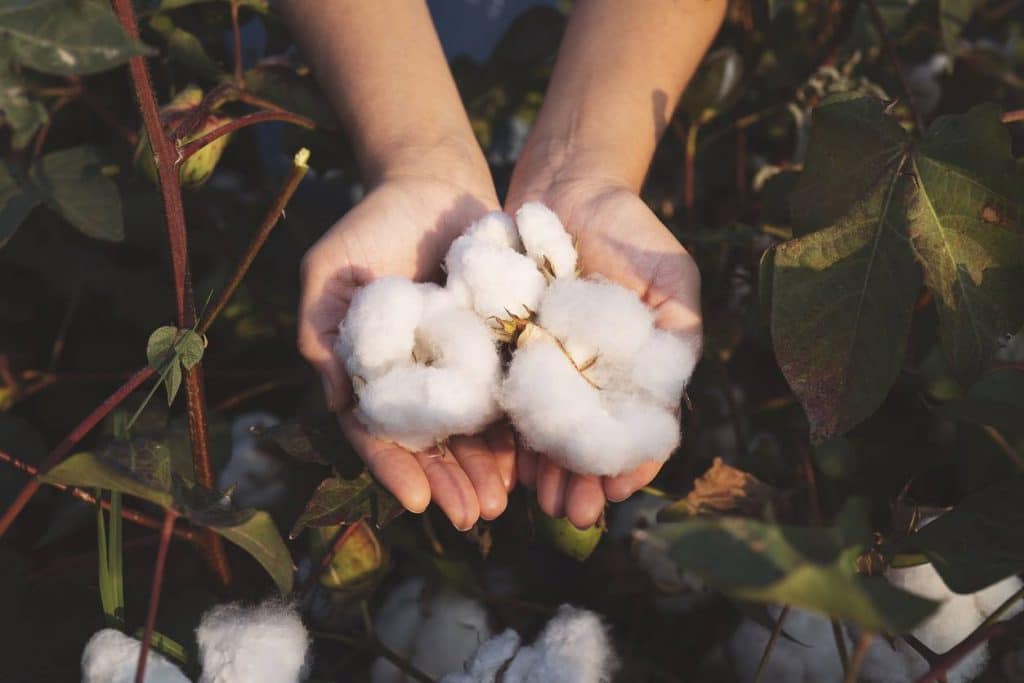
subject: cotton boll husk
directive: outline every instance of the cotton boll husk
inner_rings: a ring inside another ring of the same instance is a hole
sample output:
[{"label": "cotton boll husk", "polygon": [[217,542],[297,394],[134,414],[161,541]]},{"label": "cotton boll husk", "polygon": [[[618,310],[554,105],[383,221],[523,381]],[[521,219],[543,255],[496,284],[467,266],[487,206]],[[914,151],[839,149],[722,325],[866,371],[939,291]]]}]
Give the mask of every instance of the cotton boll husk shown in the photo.
[{"label": "cotton boll husk", "polygon": [[196,632],[202,668],[201,683],[298,683],[304,675],[309,643],[309,637],[296,610],[290,605],[273,600],[254,607],[245,607],[237,603],[216,606],[204,615]]},{"label": "cotton boll husk", "polygon": [[543,275],[529,258],[510,248],[472,236],[464,235],[454,241],[446,257],[447,287],[463,305],[474,310],[480,317],[506,319],[511,315],[523,317],[536,310],[547,283]]},{"label": "cotton boll husk", "polygon": [[[85,646],[81,661],[82,683],[134,683],[141,646],[141,642],[114,629],[104,629],[95,633]],[[150,649],[147,655],[146,668],[144,679],[145,683],[190,683],[189,679],[174,665],[157,652]]]},{"label": "cotton boll husk", "polygon": [[427,609],[429,614],[417,632],[410,661],[418,669],[436,679],[448,673],[462,670],[482,643],[493,635],[488,623],[488,614],[479,602],[453,592],[445,591],[434,597]]},{"label": "cotton boll husk", "polygon": [[685,340],[676,334],[662,330],[655,330],[634,356],[629,376],[636,385],[649,393],[652,398],[665,406],[678,406],[686,386],[696,364],[700,350],[699,340]]},{"label": "cotton boll husk", "polygon": [[396,365],[408,364],[415,344],[415,333],[423,312],[424,288],[406,279],[397,277],[383,277],[357,290],[343,321],[339,324],[339,335],[335,345],[335,352],[343,361],[350,376],[369,381],[383,374]]},{"label": "cotton boll husk", "polygon": [[[826,617],[793,607],[789,612],[783,626],[784,631],[799,643],[783,637],[778,638],[761,677],[762,683],[841,683],[844,677],[830,622]],[[765,647],[770,637],[770,631],[761,625],[749,619],[744,619],[734,632],[725,645],[725,652],[740,681],[749,681],[753,679]],[[769,609],[773,617],[778,618],[780,610],[774,607]]]},{"label": "cotton boll husk", "polygon": [[516,225],[526,253],[540,267],[550,266],[554,276],[559,278],[575,276],[578,258],[572,239],[555,213],[539,202],[528,202],[520,207],[515,216]]},{"label": "cotton boll husk", "polygon": [[508,629],[481,644],[466,667],[464,672],[448,673],[439,683],[495,683],[498,672],[514,657],[520,646],[521,640],[518,634],[512,629]]},{"label": "cotton boll husk", "polygon": [[521,253],[523,246],[514,220],[502,211],[492,211],[471,224],[464,233],[464,235],[486,241]]},{"label": "cotton boll husk", "polygon": [[279,477],[285,465],[280,458],[259,448],[257,435],[252,430],[274,426],[280,422],[276,417],[268,413],[253,412],[238,416],[232,423],[232,437],[231,456],[218,478],[218,487],[223,490],[235,486],[234,499],[239,505],[259,507],[273,505],[284,494],[286,487]]},{"label": "cotton boll husk", "polygon": [[599,616],[592,612],[567,605],[563,605],[545,627],[535,643],[520,649],[506,670],[502,683],[609,683],[619,665],[607,628]]},{"label": "cotton boll husk", "polygon": [[654,317],[650,309],[631,291],[613,283],[576,279],[558,280],[552,283],[541,300],[538,316],[538,324],[565,344],[576,362],[581,363],[595,356],[604,361],[620,366],[633,363],[637,354],[653,332]]}]

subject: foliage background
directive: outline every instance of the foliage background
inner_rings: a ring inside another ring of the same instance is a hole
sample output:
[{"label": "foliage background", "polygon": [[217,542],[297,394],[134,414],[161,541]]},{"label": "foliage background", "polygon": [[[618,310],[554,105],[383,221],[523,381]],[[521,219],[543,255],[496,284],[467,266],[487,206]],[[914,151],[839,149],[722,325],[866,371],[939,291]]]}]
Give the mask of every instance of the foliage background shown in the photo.
[{"label": "foliage background", "polygon": [[[317,383],[293,347],[299,261],[305,249],[364,192],[345,141],[274,11],[261,0],[238,2],[245,43],[243,90],[313,120],[315,131],[275,121],[237,131],[209,183],[185,195],[191,265],[197,302],[222,289],[301,146],[312,150],[310,171],[228,307],[209,331],[203,359],[215,470],[230,455],[229,420],[241,411],[270,410],[289,421],[266,438],[288,456],[289,495],[270,512],[285,538],[322,480],[313,526],[365,519],[336,558],[342,578],[331,592],[328,629],[356,644],[317,642],[317,680],[359,680],[370,657],[359,607],[402,574],[423,573],[485,598],[505,623],[530,631],[561,601],[589,606],[609,617],[623,653],[626,680],[714,680],[701,662],[750,608],[738,599],[814,607],[874,629],[899,632],[921,615],[922,606],[884,594],[851,563],[881,533],[880,556],[922,551],[950,560],[942,574],[968,590],[1024,569],[1020,524],[1024,519],[1024,339],[1012,336],[1024,323],[1021,152],[1024,124],[998,119],[1024,107],[1024,8],[1014,0],[737,2],[659,148],[643,196],[695,257],[702,271],[707,346],[690,390],[684,446],[653,485],[670,499],[681,499],[717,456],[783,492],[760,532],[801,527],[813,541],[832,544],[823,559],[727,543],[747,521],[708,517],[660,527],[678,563],[725,591],[686,614],[656,608],[669,600],[635,564],[628,543],[543,520],[520,491],[501,520],[459,536],[435,514],[399,516],[365,476],[323,410]],[[0,176],[0,451],[32,466],[146,360],[149,335],[175,318],[160,193],[133,162],[140,120],[124,61],[144,50],[162,104],[191,83],[209,90],[233,80],[232,4],[210,0],[137,1],[144,47],[127,40],[102,1],[0,2],[0,72],[6,158]],[[0,543],[0,680],[74,681],[85,639],[103,625],[93,507],[49,486],[40,492]],[[534,8],[516,20],[488,61],[454,58],[452,68],[499,185],[506,183],[519,146],[538,108],[565,20],[563,9]],[[174,541],[156,630],[191,650],[197,617],[214,602],[262,596],[275,589],[268,575],[245,553],[231,546],[232,583],[218,586],[193,543]],[[168,407],[157,393],[132,429],[147,438],[159,466],[188,475],[192,465],[182,398]],[[124,528],[125,608],[119,623],[131,632],[144,623],[158,534],[130,524]],[[928,538],[907,541],[902,505],[950,506],[973,494],[973,506]],[[125,419],[144,403],[147,384],[75,449],[112,457]],[[1019,627],[998,641],[987,680],[1024,680],[1003,655],[1021,648]],[[27,476],[6,465],[0,472],[0,501],[13,500]],[[301,536],[287,544],[292,560],[321,556],[323,547]],[[807,589],[818,578],[850,599],[832,603]],[[517,577],[513,593],[494,592],[495,576]],[[219,113],[240,116],[253,106],[232,100]],[[721,555],[687,552],[722,541]],[[926,136],[911,131],[916,117],[933,126]],[[759,577],[756,560],[765,555],[773,570]],[[170,490],[170,476],[142,483]],[[232,526],[240,519],[206,518],[205,523]],[[157,518],[159,507],[133,500]]]}]

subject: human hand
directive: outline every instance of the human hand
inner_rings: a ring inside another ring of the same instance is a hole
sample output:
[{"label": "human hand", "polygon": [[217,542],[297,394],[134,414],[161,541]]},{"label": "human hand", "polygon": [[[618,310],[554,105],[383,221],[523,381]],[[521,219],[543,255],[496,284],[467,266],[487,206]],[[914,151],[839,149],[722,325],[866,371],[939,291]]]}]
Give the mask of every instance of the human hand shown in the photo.
[{"label": "human hand", "polygon": [[302,265],[302,300],[300,304],[298,346],[303,355],[320,373],[328,406],[337,413],[346,436],[377,479],[410,511],[422,512],[433,499],[460,531],[470,528],[479,518],[494,519],[506,508],[508,490],[514,485],[515,448],[508,426],[495,425],[482,435],[450,439],[452,457],[435,451],[414,453],[394,444],[374,438],[354,416],[351,384],[332,348],[341,322],[357,289],[380,276],[397,275],[421,281],[438,279],[441,262],[451,241],[472,221],[499,206],[488,173],[467,168],[464,174],[448,158],[447,163],[433,165],[439,172],[395,172],[384,175],[371,192],[339,221],[307,252]]},{"label": "human hand", "polygon": [[[535,189],[513,190],[505,206],[510,214],[526,201],[539,200],[557,213],[576,240],[583,274],[598,274],[638,293],[644,302],[655,311],[655,323],[661,328],[690,336],[700,333],[700,281],[697,267],[685,249],[633,191],[623,183],[586,177],[586,173],[531,186]],[[598,521],[607,501],[619,502],[649,483],[662,467],[660,463],[650,462],[633,471],[613,477],[601,477],[572,473],[543,455],[521,448],[516,459],[520,483],[537,490],[538,504],[548,515],[567,518],[577,527],[586,528]]]}]

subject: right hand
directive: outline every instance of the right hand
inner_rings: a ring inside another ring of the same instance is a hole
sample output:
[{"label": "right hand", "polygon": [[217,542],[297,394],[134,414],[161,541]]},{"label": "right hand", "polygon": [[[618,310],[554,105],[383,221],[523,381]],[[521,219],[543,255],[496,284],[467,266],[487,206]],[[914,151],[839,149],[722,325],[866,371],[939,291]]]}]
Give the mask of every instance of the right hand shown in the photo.
[{"label": "right hand", "polygon": [[398,445],[374,438],[354,416],[351,384],[333,350],[339,324],[358,288],[377,278],[393,274],[422,282],[439,278],[441,262],[451,242],[469,223],[499,206],[488,173],[468,173],[469,182],[455,182],[461,175],[450,165],[442,165],[433,173],[396,173],[384,176],[364,199],[330,228],[304,257],[301,274],[302,290],[298,329],[298,349],[320,374],[328,407],[338,414],[344,433],[376,478],[411,512],[422,512],[433,499],[459,530],[468,530],[481,517],[492,520],[505,510],[508,492],[515,483],[515,447],[510,428],[498,424],[479,436],[452,438],[450,444],[454,458],[433,452],[412,453]]}]

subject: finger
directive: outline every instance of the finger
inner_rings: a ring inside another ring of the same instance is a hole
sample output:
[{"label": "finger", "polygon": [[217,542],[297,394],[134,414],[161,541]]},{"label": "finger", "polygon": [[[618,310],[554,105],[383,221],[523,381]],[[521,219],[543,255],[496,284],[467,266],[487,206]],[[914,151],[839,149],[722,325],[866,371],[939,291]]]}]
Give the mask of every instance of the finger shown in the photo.
[{"label": "finger", "polygon": [[567,470],[555,464],[545,457],[541,457],[537,477],[537,500],[542,510],[551,517],[563,517],[565,513],[565,505],[566,489],[570,475]]},{"label": "finger", "polygon": [[649,484],[661,469],[663,464],[651,461],[641,465],[636,470],[613,477],[606,477],[603,481],[603,489],[608,500],[612,502],[619,502],[626,499],[641,488]]},{"label": "finger", "polygon": [[375,479],[392,493],[407,510],[414,513],[423,513],[431,499],[431,488],[427,477],[413,454],[397,445],[374,438],[356,418],[350,410],[339,416],[339,421],[348,440],[366,464]]},{"label": "finger", "polygon": [[585,529],[595,525],[604,509],[606,499],[600,478],[596,476],[573,474],[569,480],[566,490],[566,515],[571,523],[579,529]]},{"label": "finger", "polygon": [[516,467],[519,481],[525,487],[531,489],[536,488],[539,465],[539,456],[533,451],[524,445],[520,444],[517,446]]},{"label": "finger", "polygon": [[338,278],[338,269],[320,256],[320,252],[314,247],[304,258],[301,271],[302,289],[299,310],[297,345],[301,354],[320,374],[328,410],[339,411],[348,407],[351,395],[350,384],[339,361],[333,351],[334,342],[337,336],[337,326],[345,314],[353,287]]},{"label": "finger", "polygon": [[699,336],[701,332],[701,319],[700,296],[701,287],[699,270],[688,253],[683,252],[673,257],[671,265],[660,270],[645,294],[645,302],[655,310],[655,322],[658,327],[680,333],[685,336]]},{"label": "finger", "polygon": [[455,458],[435,450],[413,454],[429,482],[432,500],[438,505],[459,531],[467,531],[476,523],[480,515],[479,503],[472,483]]},{"label": "finger", "polygon": [[483,435],[491,452],[498,472],[506,491],[511,491],[515,484],[516,478],[516,447],[515,436],[510,425],[506,422],[499,422],[487,429]]},{"label": "finger", "polygon": [[456,460],[472,484],[478,502],[480,515],[483,519],[490,520],[499,516],[507,507],[507,490],[498,470],[496,459],[485,438],[481,436],[461,436],[450,439],[450,446]]}]

